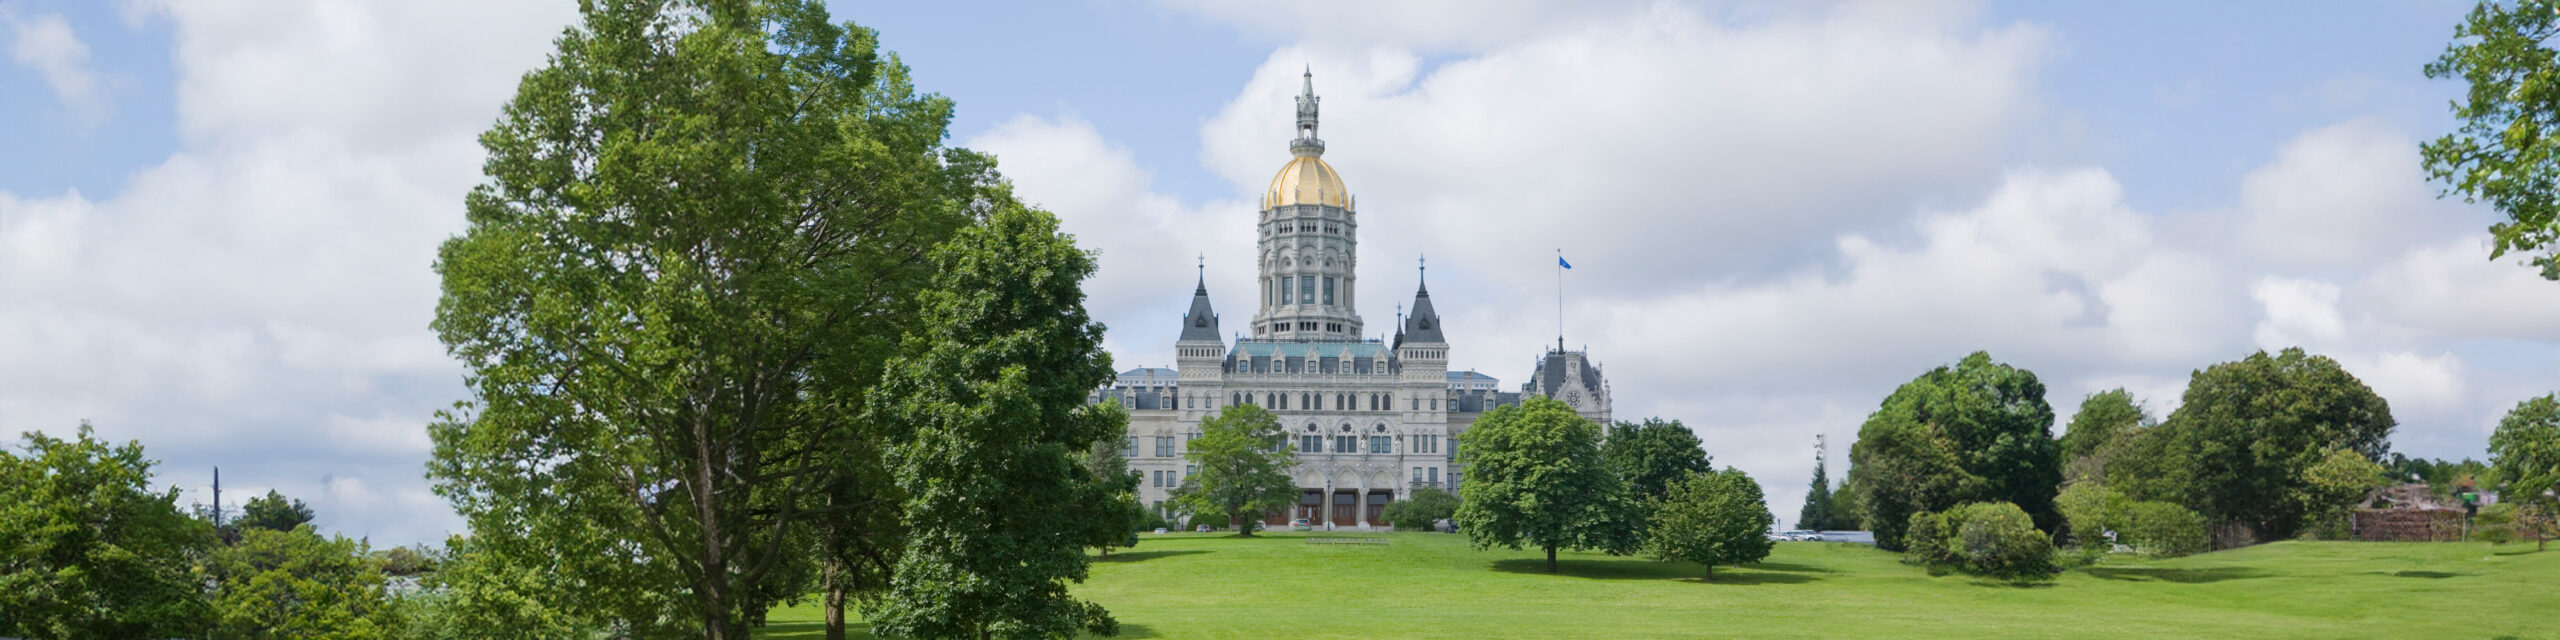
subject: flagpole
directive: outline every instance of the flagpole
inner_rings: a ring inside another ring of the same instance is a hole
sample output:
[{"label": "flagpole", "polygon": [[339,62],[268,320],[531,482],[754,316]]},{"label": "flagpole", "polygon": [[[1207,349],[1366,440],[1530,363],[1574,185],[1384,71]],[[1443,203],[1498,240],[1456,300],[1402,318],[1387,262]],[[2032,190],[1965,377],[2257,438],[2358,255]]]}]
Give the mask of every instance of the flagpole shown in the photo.
[{"label": "flagpole", "polygon": [[1562,273],[1565,263],[1561,256],[1561,249],[1557,248],[1557,265],[1556,271],[1558,278],[1558,321],[1559,333],[1558,352],[1564,351],[1563,326],[1563,300]]}]

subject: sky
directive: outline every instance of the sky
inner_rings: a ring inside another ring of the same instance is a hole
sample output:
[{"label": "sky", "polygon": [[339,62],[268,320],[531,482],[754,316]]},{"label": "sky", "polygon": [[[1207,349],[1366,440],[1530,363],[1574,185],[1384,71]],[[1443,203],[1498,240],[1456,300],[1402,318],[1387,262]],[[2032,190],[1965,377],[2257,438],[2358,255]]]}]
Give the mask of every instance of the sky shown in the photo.
[{"label": "sky", "polygon": [[[1698,432],[1715,463],[1751,473],[1783,521],[1793,521],[1813,465],[1816,436],[1830,440],[1836,482],[1861,422],[1895,386],[1979,350],[2039,375],[2061,424],[2090,392],[2123,387],[2165,418],[2194,369],[2294,345],[2335,358],[2387,399],[2400,423],[2393,449],[2423,457],[2480,457],[2495,420],[2520,400],[2560,390],[2560,287],[2487,252],[2491,210],[2440,197],[2418,168],[2417,143],[2448,131],[2459,84],[2422,77],[2468,5],[2450,1],[2279,3],[1412,1],[1069,0],[1061,2],[833,3],[834,15],[879,30],[922,88],[958,102],[951,143],[994,153],[1022,197],[1054,212],[1102,261],[1088,298],[1119,368],[1167,365],[1200,254],[1219,311],[1249,317],[1253,197],[1285,161],[1298,74],[1313,69],[1330,161],[1361,201],[1364,317],[1387,328],[1425,256],[1455,367],[1518,383],[1559,332],[1555,255],[1565,255],[1561,337],[1602,363],[1621,419],[1675,418]],[[427,328],[435,306],[434,246],[462,229],[462,194],[482,180],[476,137],[576,14],[574,1],[0,0],[0,432],[71,433],[85,420],[104,438],[141,440],[183,502],[207,503],[213,467],[223,468],[226,503],[273,488],[312,503],[323,529],[392,544],[440,540],[464,527],[422,474],[434,413],[467,399],[461,370]]]}]

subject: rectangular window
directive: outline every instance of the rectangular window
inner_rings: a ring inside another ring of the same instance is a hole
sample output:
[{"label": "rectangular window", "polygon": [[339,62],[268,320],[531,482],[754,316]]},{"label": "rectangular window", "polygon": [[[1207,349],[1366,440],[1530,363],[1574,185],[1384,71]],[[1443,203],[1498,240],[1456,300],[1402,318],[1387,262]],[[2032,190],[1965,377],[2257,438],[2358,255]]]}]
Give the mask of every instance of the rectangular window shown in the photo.
[{"label": "rectangular window", "polygon": [[1423,467],[1412,467],[1412,481],[1418,483],[1422,481],[1423,477]]},{"label": "rectangular window", "polygon": [[1135,457],[1138,452],[1138,437],[1125,437],[1123,457]]},{"label": "rectangular window", "polygon": [[1197,465],[1187,465],[1183,475],[1186,476],[1190,476],[1196,474],[1197,470]]},{"label": "rectangular window", "polygon": [[1294,278],[1285,276],[1280,279],[1280,297],[1279,304],[1292,304],[1292,299],[1291,294]]},{"label": "rectangular window", "polygon": [[1156,457],[1173,457],[1174,441],[1173,437],[1156,437]]},{"label": "rectangular window", "polygon": [[1431,399],[1430,404],[1431,410],[1435,411],[1439,411],[1439,399],[1435,397],[1436,398]]},{"label": "rectangular window", "polygon": [[1420,411],[1420,400],[1417,396],[1413,398],[1409,398],[1411,406],[1410,410]]},{"label": "rectangular window", "polygon": [[1331,277],[1324,277],[1322,283],[1323,284],[1322,291],[1323,295],[1322,302],[1325,305],[1334,305],[1334,290],[1335,278]]},{"label": "rectangular window", "polygon": [[1335,439],[1335,453],[1356,453],[1356,439],[1352,436],[1337,436]]},{"label": "rectangular window", "polygon": [[1313,435],[1303,435],[1300,440],[1300,450],[1311,453],[1322,453],[1323,451],[1321,436]]},{"label": "rectangular window", "polygon": [[1307,304],[1313,304],[1316,299],[1315,293],[1316,283],[1314,277],[1299,277],[1299,297],[1302,303]]},{"label": "rectangular window", "polygon": [[1392,438],[1387,436],[1372,436],[1370,439],[1370,453],[1377,454],[1383,454],[1392,453]]},{"label": "rectangular window", "polygon": [[1439,468],[1434,467],[1429,468],[1428,481],[1433,484],[1438,484],[1439,480]]}]

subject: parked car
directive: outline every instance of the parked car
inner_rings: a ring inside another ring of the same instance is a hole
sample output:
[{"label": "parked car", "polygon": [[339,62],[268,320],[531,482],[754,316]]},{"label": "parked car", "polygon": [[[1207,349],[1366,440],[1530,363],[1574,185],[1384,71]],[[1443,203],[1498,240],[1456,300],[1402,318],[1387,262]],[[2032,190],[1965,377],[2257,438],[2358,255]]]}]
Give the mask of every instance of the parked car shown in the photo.
[{"label": "parked car", "polygon": [[1170,531],[1166,528],[1163,527],[1159,527],[1155,529],[1154,528],[1153,533],[1158,534],[1166,534]]},{"label": "parked car", "polygon": [[1312,528],[1312,523],[1310,519],[1304,518],[1298,518],[1291,520],[1290,525],[1291,529],[1295,531],[1310,531]]},{"label": "parked car", "polygon": [[1213,530],[1210,525],[1202,524],[1195,527],[1195,532],[1202,533],[1207,533]]}]

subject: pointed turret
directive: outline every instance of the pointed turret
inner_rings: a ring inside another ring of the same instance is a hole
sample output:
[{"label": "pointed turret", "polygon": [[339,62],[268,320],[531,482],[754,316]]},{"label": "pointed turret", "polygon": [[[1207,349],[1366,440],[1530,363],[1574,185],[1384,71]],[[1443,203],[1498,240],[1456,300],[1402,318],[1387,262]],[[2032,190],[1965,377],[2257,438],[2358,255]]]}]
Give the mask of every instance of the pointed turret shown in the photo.
[{"label": "pointed turret", "polygon": [[1212,308],[1210,300],[1205,288],[1205,270],[1200,277],[1191,306],[1185,316],[1180,341],[1221,341],[1218,319]]},{"label": "pointed turret", "polygon": [[1414,343],[1446,343],[1440,322],[1433,308],[1427,288],[1427,284],[1418,279],[1417,294],[1410,313],[1405,320],[1403,341]]}]

